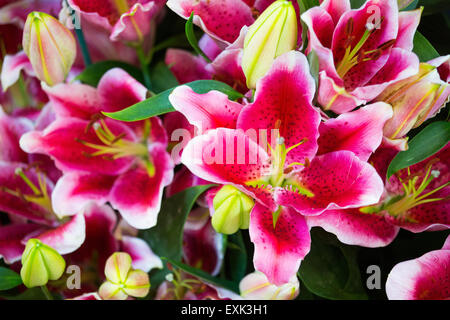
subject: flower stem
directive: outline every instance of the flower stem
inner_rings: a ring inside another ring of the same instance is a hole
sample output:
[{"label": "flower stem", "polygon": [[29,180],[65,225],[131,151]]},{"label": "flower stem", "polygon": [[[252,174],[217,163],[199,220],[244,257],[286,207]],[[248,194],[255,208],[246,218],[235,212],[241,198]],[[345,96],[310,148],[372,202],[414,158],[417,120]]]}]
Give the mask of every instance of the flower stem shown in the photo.
[{"label": "flower stem", "polygon": [[80,28],[76,28],[75,30],[82,52],[84,62],[86,67],[92,64],[92,62],[87,46],[82,29]]},{"label": "flower stem", "polygon": [[142,47],[143,46],[136,46],[136,52],[140,62],[145,84],[148,90],[152,90],[152,85],[149,72],[149,60],[146,56]]},{"label": "flower stem", "polygon": [[43,285],[42,287],[41,285],[41,289],[45,296],[47,300],[54,300],[53,296],[51,294],[48,289],[46,285]]}]

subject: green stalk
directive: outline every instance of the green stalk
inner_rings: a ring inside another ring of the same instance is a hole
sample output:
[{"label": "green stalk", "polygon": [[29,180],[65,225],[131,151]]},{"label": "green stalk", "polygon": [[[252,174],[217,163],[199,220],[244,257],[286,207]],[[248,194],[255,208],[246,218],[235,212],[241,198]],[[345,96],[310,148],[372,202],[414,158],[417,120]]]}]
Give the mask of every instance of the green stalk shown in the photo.
[{"label": "green stalk", "polygon": [[79,43],[81,48],[84,62],[86,67],[92,64],[92,62],[87,46],[81,26],[78,30],[77,27],[75,30],[77,37]]},{"label": "green stalk", "polygon": [[51,294],[48,289],[46,285],[40,287],[45,296],[47,300],[54,300],[53,296]]},{"label": "green stalk", "polygon": [[136,47],[136,52],[140,62],[145,84],[148,90],[152,91],[152,85],[149,70],[149,59],[147,58],[141,45],[137,46]]}]

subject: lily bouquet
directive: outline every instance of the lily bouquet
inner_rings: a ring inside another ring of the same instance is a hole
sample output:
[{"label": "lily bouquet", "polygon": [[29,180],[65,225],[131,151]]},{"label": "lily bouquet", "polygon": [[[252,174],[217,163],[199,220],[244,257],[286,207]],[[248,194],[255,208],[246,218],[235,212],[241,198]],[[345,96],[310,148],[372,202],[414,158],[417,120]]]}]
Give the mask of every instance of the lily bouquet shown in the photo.
[{"label": "lily bouquet", "polygon": [[[111,0],[105,1],[9,0],[0,3],[1,65],[0,134],[0,297],[4,299],[169,299],[190,300],[213,299],[450,299],[450,127],[447,104],[450,94],[450,55],[441,55],[418,29],[422,16],[448,24],[448,2],[436,1],[441,7],[427,7],[426,1],[398,0]],[[438,43],[440,52],[448,54],[448,43]]]}]

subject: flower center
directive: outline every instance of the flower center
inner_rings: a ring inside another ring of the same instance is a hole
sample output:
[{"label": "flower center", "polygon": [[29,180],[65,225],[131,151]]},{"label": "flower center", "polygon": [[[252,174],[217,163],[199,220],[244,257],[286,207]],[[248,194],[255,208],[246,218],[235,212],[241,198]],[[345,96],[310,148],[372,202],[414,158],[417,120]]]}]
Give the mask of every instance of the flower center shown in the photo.
[{"label": "flower center", "polygon": [[409,210],[417,206],[428,203],[448,200],[450,197],[434,197],[433,195],[439,191],[450,185],[450,182],[445,183],[430,191],[425,192],[425,190],[433,180],[439,177],[440,172],[436,170],[432,170],[432,162],[426,171],[425,175],[419,184],[420,175],[411,175],[410,169],[408,167],[408,181],[403,181],[400,177],[399,179],[402,184],[404,190],[404,194],[399,200],[387,205],[385,209],[390,214],[394,216],[400,216]]},{"label": "flower center", "polygon": [[112,160],[116,160],[124,157],[135,156],[144,158],[148,157],[148,151],[145,143],[137,143],[124,139],[126,135],[125,133],[115,135],[108,127],[104,120],[102,118],[100,121],[93,124],[93,128],[96,135],[103,144],[98,144],[92,143],[78,139],[78,142],[97,151],[86,155],[91,157],[100,156],[104,156],[108,157]]},{"label": "flower center", "polygon": [[167,291],[172,292],[177,300],[183,300],[187,292],[190,291],[194,293],[200,293],[204,289],[202,282],[196,279],[188,278],[184,276],[182,271],[180,270],[173,269],[171,274],[166,275],[166,280],[169,281],[174,286]]},{"label": "flower center", "polygon": [[351,17],[346,24],[345,32],[347,39],[344,45],[346,49],[344,56],[337,66],[337,73],[342,79],[356,65],[361,62],[374,61],[378,59],[385,51],[390,49],[395,44],[396,40],[394,39],[386,42],[375,49],[366,51],[362,49],[372,34],[378,29],[382,22],[382,18],[379,25],[375,26],[371,24],[366,24],[366,30],[357,44],[352,49],[352,43],[355,38],[352,34],[354,29],[354,21]]},{"label": "flower center", "polygon": [[272,168],[270,180],[270,184],[275,187],[281,187],[285,181],[286,174],[292,171],[293,166],[304,166],[306,165],[301,163],[295,162],[290,164],[286,166],[286,162],[287,154],[298,147],[305,143],[307,139],[303,139],[298,143],[288,148],[286,146],[284,137],[280,137],[278,129],[276,131],[278,135],[276,138],[276,145],[274,149],[269,143],[268,147],[271,153],[272,159]]},{"label": "flower center", "polygon": [[27,202],[30,202],[38,205],[46,209],[47,211],[55,216],[51,202],[51,199],[48,193],[45,175],[37,170],[37,177],[38,181],[37,185],[31,181],[29,177],[27,177],[22,168],[17,168],[15,173],[21,178],[32,191],[32,194],[24,194],[20,189],[13,190],[5,187],[1,187],[1,190],[9,194],[19,198]]}]

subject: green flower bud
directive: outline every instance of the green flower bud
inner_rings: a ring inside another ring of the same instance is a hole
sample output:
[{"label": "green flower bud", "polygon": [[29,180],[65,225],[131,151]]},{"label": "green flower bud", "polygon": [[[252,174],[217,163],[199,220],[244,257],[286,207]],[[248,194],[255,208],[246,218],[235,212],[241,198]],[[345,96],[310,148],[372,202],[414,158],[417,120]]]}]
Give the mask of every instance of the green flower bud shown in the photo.
[{"label": "green flower bud", "polygon": [[254,200],[233,186],[227,185],[220,189],[214,198],[213,203],[215,212],[212,218],[212,225],[217,232],[225,234],[232,234],[236,232],[240,229],[248,229],[249,227],[250,213],[254,205]]},{"label": "green flower bud", "polygon": [[22,268],[20,274],[24,285],[29,288],[46,285],[49,280],[56,280],[60,278],[64,272],[66,264],[64,258],[54,249],[44,244],[39,239],[30,239],[27,243],[22,258]]},{"label": "green flower bud", "polygon": [[275,59],[279,56],[287,52],[295,49],[298,41],[298,30],[296,13],[293,5],[290,1],[282,0],[276,1],[265,10],[249,29],[245,38],[242,62],[242,67],[247,80],[247,86],[251,89],[256,88],[257,81],[267,73]]}]

